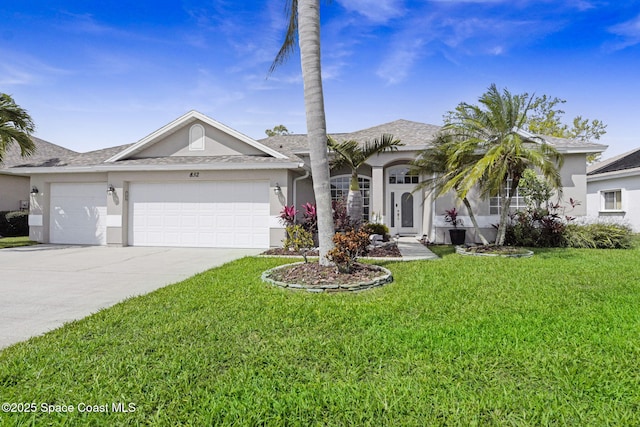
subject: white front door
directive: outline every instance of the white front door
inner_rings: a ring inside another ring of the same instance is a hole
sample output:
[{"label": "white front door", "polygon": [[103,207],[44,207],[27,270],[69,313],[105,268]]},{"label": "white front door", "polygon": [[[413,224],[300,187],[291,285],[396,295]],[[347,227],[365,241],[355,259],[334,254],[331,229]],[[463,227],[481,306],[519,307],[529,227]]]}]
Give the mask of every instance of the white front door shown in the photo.
[{"label": "white front door", "polygon": [[405,166],[401,166],[390,169],[387,174],[386,184],[387,190],[387,216],[386,223],[389,228],[392,235],[415,235],[420,234],[422,217],[421,210],[422,202],[419,198],[418,193],[413,193],[418,182],[418,177],[409,175],[409,168]]}]

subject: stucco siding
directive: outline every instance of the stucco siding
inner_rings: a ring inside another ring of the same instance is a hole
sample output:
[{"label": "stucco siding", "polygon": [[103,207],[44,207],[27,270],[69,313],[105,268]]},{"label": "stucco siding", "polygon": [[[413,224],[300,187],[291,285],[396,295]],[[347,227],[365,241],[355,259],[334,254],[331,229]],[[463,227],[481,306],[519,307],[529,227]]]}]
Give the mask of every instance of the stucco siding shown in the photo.
[{"label": "stucco siding", "polygon": [[[149,158],[179,156],[210,156],[233,155],[265,155],[263,152],[213,127],[198,121],[187,125],[168,135],[163,139],[155,143],[149,147],[132,156],[132,158]],[[204,150],[191,151],[189,148],[189,129],[195,124],[199,124],[203,126],[205,130],[205,145]]]},{"label": "stucco siding", "polygon": [[[640,232],[640,176],[628,176],[626,177],[614,177],[607,179],[588,182],[587,205],[587,217],[589,221],[613,221],[625,223],[631,226],[635,232]],[[618,211],[605,210],[603,197],[603,192],[614,191],[621,190],[621,195],[622,209]]]},{"label": "stucco siding", "polygon": [[29,177],[6,175],[0,175],[0,211],[12,211],[20,209],[20,201],[23,200],[29,201],[30,194]]}]

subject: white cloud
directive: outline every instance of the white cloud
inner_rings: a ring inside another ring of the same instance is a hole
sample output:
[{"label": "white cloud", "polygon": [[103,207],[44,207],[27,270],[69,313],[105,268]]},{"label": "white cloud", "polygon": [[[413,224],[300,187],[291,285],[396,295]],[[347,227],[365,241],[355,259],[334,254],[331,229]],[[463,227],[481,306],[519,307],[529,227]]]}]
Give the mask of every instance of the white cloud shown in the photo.
[{"label": "white cloud", "polygon": [[384,23],[390,20],[404,15],[406,11],[402,0],[341,0],[339,3],[346,9],[364,16],[374,23]]},{"label": "white cloud", "polygon": [[614,49],[622,49],[639,44],[640,44],[640,14],[634,18],[628,21],[616,25],[609,28],[610,32],[620,37],[622,40],[614,45]]},{"label": "white cloud", "polygon": [[397,48],[392,54],[387,57],[378,69],[376,73],[380,78],[386,81],[386,83],[391,85],[399,83],[406,78],[417,59],[423,54],[422,49],[425,42],[421,39],[415,39],[404,46]]}]

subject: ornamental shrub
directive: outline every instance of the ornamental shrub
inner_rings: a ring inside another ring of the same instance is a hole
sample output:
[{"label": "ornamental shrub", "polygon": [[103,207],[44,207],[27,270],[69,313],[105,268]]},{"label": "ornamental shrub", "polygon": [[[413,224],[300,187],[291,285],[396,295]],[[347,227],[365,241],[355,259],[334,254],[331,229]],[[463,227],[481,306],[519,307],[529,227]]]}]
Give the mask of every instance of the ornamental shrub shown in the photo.
[{"label": "ornamental shrub", "polygon": [[28,216],[28,211],[0,211],[0,236],[7,237],[14,237],[27,236],[29,235]]},{"label": "ornamental shrub", "polygon": [[287,236],[284,241],[284,249],[293,249],[294,251],[301,252],[306,264],[307,261],[307,252],[314,247],[314,241],[312,233],[305,229],[300,225],[291,225],[286,227],[286,232]]},{"label": "ornamental shrub", "polygon": [[628,226],[623,224],[609,223],[592,223],[583,225],[577,224],[571,224],[566,227],[566,241],[568,246],[576,248],[620,249],[627,249],[632,248],[634,243],[632,229]]},{"label": "ornamental shrub", "polygon": [[358,257],[366,254],[369,241],[369,235],[365,232],[361,230],[351,230],[344,233],[336,233],[333,238],[335,246],[328,254],[327,258],[336,265],[339,272],[344,273],[351,273],[354,265]]},{"label": "ornamental shrub", "polygon": [[369,235],[376,234],[382,235],[384,241],[389,241],[390,237],[390,231],[388,227],[384,224],[378,223],[365,223],[360,229],[365,232]]}]

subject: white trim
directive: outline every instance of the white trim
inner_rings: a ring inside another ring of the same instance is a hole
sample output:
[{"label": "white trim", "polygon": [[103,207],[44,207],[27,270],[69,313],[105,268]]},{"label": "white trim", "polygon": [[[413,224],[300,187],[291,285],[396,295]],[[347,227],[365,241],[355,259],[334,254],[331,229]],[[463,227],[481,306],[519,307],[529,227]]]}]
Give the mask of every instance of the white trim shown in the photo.
[{"label": "white trim", "polygon": [[[610,189],[599,190],[600,206],[599,212],[604,213],[621,213],[625,212],[624,206],[625,194],[624,189],[620,188],[612,188]],[[605,207],[606,203],[605,197],[605,193],[617,193],[620,192],[620,209],[608,209]]]},{"label": "white trim", "polygon": [[[189,151],[205,151],[206,137],[205,128],[201,124],[197,123],[191,126],[189,130]],[[196,129],[202,134],[195,141],[193,134]]]},{"label": "white trim", "polygon": [[587,175],[587,182],[592,182],[603,181],[609,179],[618,178],[631,177],[640,175],[640,168],[633,168],[629,169],[607,172],[603,173],[596,173],[592,175]]},{"label": "white trim", "polygon": [[122,215],[107,215],[106,222],[107,227],[122,227]]},{"label": "white trim", "polygon": [[105,161],[106,163],[110,163],[127,158],[129,156],[155,143],[161,138],[182,126],[196,120],[200,120],[208,125],[228,134],[267,154],[279,159],[285,159],[288,157],[272,149],[237,131],[205,115],[194,110],[192,110],[152,133],[126,149],[118,153]]},{"label": "white trim", "polygon": [[269,228],[272,229],[285,229],[286,227],[281,223],[280,218],[278,215],[271,215],[269,218]]},{"label": "white trim", "polygon": [[293,169],[298,169],[303,168],[304,163],[294,162],[284,162],[282,163],[219,163],[205,164],[201,163],[193,164],[153,165],[148,164],[144,165],[127,165],[101,164],[89,166],[67,167],[43,167],[27,168],[21,169],[22,173],[27,175],[38,174],[69,173],[88,173],[99,172],[122,171],[179,171],[181,170],[190,171],[195,169],[200,170],[246,170]]},{"label": "white trim", "polygon": [[30,214],[28,217],[28,225],[30,226],[39,227],[43,226],[43,215],[41,214]]}]

